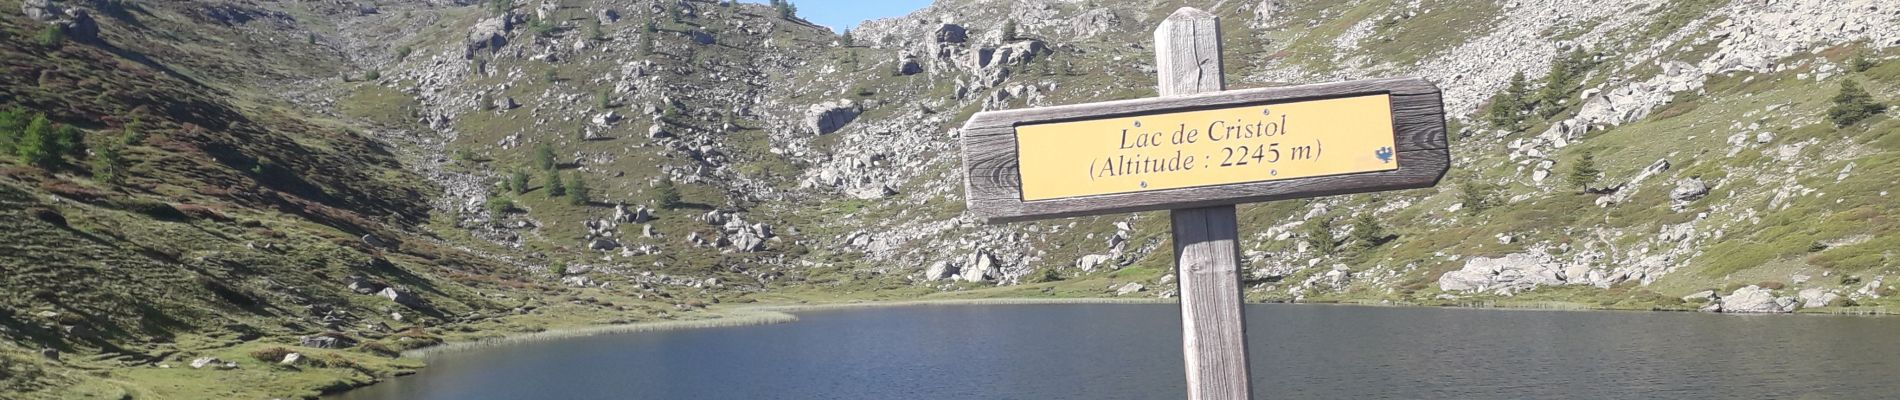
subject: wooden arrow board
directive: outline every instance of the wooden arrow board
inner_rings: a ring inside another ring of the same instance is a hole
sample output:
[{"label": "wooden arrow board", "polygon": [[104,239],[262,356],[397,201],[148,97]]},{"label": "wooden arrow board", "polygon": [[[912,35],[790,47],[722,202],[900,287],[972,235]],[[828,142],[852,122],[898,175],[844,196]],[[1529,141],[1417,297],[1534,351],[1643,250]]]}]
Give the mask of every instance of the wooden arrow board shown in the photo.
[{"label": "wooden arrow board", "polygon": [[1434,186],[1448,169],[1450,161],[1440,89],[1423,79],[1402,78],[1216,92],[1198,95],[978,113],[962,129],[968,205],[973,214],[991,223],[1102,214],[1200,207]]}]

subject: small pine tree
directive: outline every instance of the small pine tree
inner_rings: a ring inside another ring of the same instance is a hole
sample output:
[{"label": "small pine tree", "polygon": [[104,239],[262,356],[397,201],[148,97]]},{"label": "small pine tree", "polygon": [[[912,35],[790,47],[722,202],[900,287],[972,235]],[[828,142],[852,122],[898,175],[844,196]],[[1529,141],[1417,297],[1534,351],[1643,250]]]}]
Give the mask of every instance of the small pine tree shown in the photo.
[{"label": "small pine tree", "polygon": [[134,146],[142,144],[145,138],[144,133],[140,130],[141,122],[137,118],[123,126],[121,137],[119,139],[119,145],[124,146]]},{"label": "small pine tree", "polygon": [[513,0],[489,0],[489,7],[490,11],[496,14],[505,14],[513,7]]},{"label": "small pine tree", "polygon": [[398,48],[396,52],[396,60],[404,60],[408,58],[412,53],[413,49],[409,46],[405,45]]},{"label": "small pine tree", "polygon": [[48,24],[36,35],[36,40],[41,46],[55,48],[60,47],[64,42],[66,37],[64,31],[57,26]]},{"label": "small pine tree", "polygon": [[1495,206],[1497,201],[1496,188],[1491,185],[1480,182],[1478,178],[1469,178],[1459,184],[1459,199],[1463,205],[1463,209],[1467,214],[1476,215]]},{"label": "small pine tree", "polygon": [[680,192],[673,181],[669,179],[662,179],[654,186],[655,198],[659,206],[663,208],[672,209],[681,205],[682,200]]},{"label": "small pine tree", "polygon": [[1827,112],[1827,117],[1838,127],[1846,127],[1886,111],[1887,105],[1875,101],[1869,93],[1860,87],[1857,81],[1849,79],[1841,83],[1839,93],[1833,97],[1833,104]]},{"label": "small pine tree", "polygon": [[1012,19],[1006,21],[1001,30],[1001,39],[1006,42],[1017,40],[1017,23]]},{"label": "small pine tree", "polygon": [[0,111],[0,151],[11,154],[14,150],[16,144],[20,142],[22,134],[30,121],[24,109],[15,108],[10,110]]},{"label": "small pine tree", "polygon": [[1856,56],[1849,60],[1848,67],[1851,71],[1858,72],[1864,72],[1870,70],[1878,64],[1870,59],[1867,51],[1860,51]]},{"label": "small pine tree", "polygon": [[51,167],[58,159],[59,149],[56,135],[51,124],[44,115],[36,115],[23,131],[19,141],[15,146],[15,153],[26,163],[43,167]]},{"label": "small pine tree", "polygon": [[566,187],[558,170],[548,170],[546,175],[547,189],[547,195],[552,198],[559,197],[566,195]]},{"label": "small pine tree", "polygon": [[1523,113],[1527,107],[1525,102],[1528,91],[1528,86],[1524,75],[1520,72],[1513,76],[1504,91],[1493,97],[1486,114],[1488,120],[1493,126],[1513,133],[1522,130]]},{"label": "small pine tree", "polygon": [[567,264],[563,261],[557,261],[552,262],[549,266],[550,273],[558,277],[566,276],[568,269]]},{"label": "small pine tree", "polygon": [[1332,219],[1322,216],[1308,222],[1306,236],[1312,248],[1321,255],[1325,255],[1333,253],[1337,248],[1338,242],[1333,233]]},{"label": "small pine tree", "polygon": [[841,36],[840,41],[843,46],[849,47],[854,45],[854,40],[852,32],[850,29],[845,29]]},{"label": "small pine tree", "polygon": [[554,170],[556,165],[555,160],[555,152],[552,146],[547,144],[540,144],[535,147],[533,155],[534,164],[538,169],[549,171]]},{"label": "small pine tree", "polygon": [[588,187],[583,176],[579,172],[571,175],[570,181],[566,188],[566,195],[571,205],[587,205],[592,201],[590,189]]},{"label": "small pine tree", "polygon": [[84,140],[83,133],[76,127],[69,125],[61,125],[55,131],[56,153],[62,155],[72,155],[77,156],[85,153],[86,147]]},{"label": "small pine tree", "polygon": [[1569,96],[1574,93],[1583,75],[1590,66],[1590,54],[1578,48],[1554,61],[1536,100],[1536,107],[1540,116],[1549,118],[1561,113],[1566,109]]},{"label": "small pine tree", "polygon": [[1596,165],[1593,153],[1586,151],[1572,164],[1567,179],[1572,186],[1580,190],[1588,190],[1590,185],[1596,182],[1599,177],[1601,172]]},{"label": "small pine tree", "polygon": [[126,163],[121,153],[123,148],[117,144],[103,147],[92,160],[92,171],[97,181],[113,185],[119,185],[123,183],[126,167]]},{"label": "small pine tree", "polygon": [[1372,213],[1361,213],[1354,219],[1351,237],[1360,249],[1369,249],[1375,247],[1385,239],[1387,234],[1385,229]]},{"label": "small pine tree", "polygon": [[546,70],[545,70],[543,75],[543,79],[545,83],[556,83],[559,79],[558,72],[551,66]]},{"label": "small pine tree", "polygon": [[485,204],[485,208],[492,214],[498,216],[507,213],[516,209],[516,206],[512,199],[502,196],[490,196]]},{"label": "small pine tree", "polygon": [[599,20],[590,18],[586,20],[587,32],[589,38],[595,40],[600,40],[606,36]]},{"label": "small pine tree", "polygon": [[596,95],[596,104],[600,109],[605,110],[610,108],[613,106],[611,96],[612,87],[601,89]]},{"label": "small pine tree", "polygon": [[507,186],[517,194],[525,194],[529,189],[530,178],[528,172],[520,169],[515,169],[511,173],[507,182]]},{"label": "small pine tree", "polygon": [[380,70],[372,70],[367,72],[364,78],[369,81],[379,80],[381,77]]}]

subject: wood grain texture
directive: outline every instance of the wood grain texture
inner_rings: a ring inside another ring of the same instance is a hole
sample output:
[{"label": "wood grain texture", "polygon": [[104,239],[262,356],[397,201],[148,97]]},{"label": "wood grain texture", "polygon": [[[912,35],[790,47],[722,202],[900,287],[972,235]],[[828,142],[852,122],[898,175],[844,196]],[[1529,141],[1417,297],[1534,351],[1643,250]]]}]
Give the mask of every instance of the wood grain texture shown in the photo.
[{"label": "wood grain texture", "polygon": [[[1442,97],[1437,86],[1419,78],[1396,78],[1194,94],[1176,93],[1180,96],[1029,109],[978,113],[967,122],[962,132],[968,210],[991,223],[1231,204],[1435,186],[1449,166],[1449,145],[1445,129]],[[1391,94],[1394,129],[1400,168],[1396,171],[1153,191],[1023,202],[1015,127],[1021,125],[1156,114],[1364,95]],[[1198,79],[1191,83],[1219,85],[1219,81],[1178,72],[1192,69],[1180,66],[1164,79]]]},{"label": "wood grain texture", "polygon": [[1184,357],[1190,400],[1251,399],[1250,371],[1245,331],[1244,304],[1238,267],[1238,231],[1235,205],[1173,210],[1171,218],[1182,314]]},{"label": "wood grain texture", "polygon": [[[1175,209],[1171,214],[1177,274],[1181,299],[1184,359],[1189,400],[1245,400],[1251,397],[1242,296],[1238,271],[1237,214],[1232,204],[1201,208]],[[1215,16],[1195,8],[1183,8],[1166,19],[1155,33],[1160,92],[1164,97],[1224,91],[1218,20]]]}]

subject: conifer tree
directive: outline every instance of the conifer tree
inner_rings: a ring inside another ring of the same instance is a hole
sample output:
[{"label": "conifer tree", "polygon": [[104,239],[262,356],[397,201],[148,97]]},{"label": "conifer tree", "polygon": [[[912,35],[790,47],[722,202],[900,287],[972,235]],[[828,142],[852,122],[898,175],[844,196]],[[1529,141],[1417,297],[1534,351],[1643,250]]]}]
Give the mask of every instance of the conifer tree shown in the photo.
[{"label": "conifer tree", "polygon": [[19,141],[15,146],[15,153],[26,163],[43,167],[50,167],[58,160],[59,150],[58,140],[51,124],[44,115],[37,115],[24,129]]},{"label": "conifer tree", "polygon": [[1593,153],[1586,151],[1572,164],[1567,179],[1572,186],[1580,190],[1588,190],[1590,184],[1593,184],[1598,179],[1601,172],[1596,165]]},{"label": "conifer tree", "polygon": [[1833,105],[1827,112],[1827,117],[1839,127],[1849,126],[1885,111],[1887,106],[1874,100],[1868,92],[1861,88],[1857,81],[1849,79],[1843,81],[1840,86],[1840,91],[1832,99]]},{"label": "conifer tree", "polygon": [[566,189],[558,170],[551,169],[547,171],[546,180],[547,195],[551,198],[558,197],[566,195]]},{"label": "conifer tree", "polygon": [[1528,87],[1525,76],[1520,72],[1513,76],[1504,91],[1493,97],[1492,101],[1486,113],[1487,119],[1494,127],[1515,133],[1522,130],[1523,113],[1527,107],[1525,102],[1528,91]]}]

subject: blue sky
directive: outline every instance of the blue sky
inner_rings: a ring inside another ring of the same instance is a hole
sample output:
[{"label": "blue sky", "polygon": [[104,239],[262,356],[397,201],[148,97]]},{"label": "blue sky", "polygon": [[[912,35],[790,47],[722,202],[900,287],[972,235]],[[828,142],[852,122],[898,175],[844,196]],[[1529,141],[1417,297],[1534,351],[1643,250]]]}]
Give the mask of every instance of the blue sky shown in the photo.
[{"label": "blue sky", "polygon": [[[864,20],[901,16],[929,5],[932,0],[793,0],[801,17],[812,22],[829,27],[836,31],[854,27]],[[767,3],[767,0],[743,0],[749,3]]]}]

